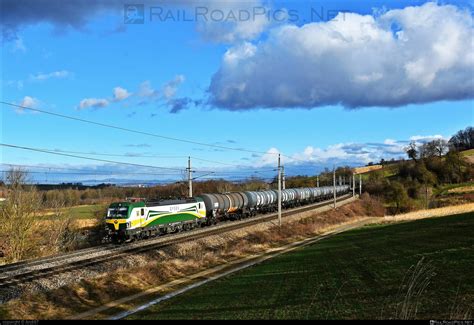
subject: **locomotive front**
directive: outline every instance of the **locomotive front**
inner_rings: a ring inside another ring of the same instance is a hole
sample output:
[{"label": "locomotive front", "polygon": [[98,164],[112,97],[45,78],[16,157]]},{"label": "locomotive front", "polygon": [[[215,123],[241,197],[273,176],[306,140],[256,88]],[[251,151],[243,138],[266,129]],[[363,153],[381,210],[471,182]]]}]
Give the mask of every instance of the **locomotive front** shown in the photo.
[{"label": "locomotive front", "polygon": [[129,202],[117,202],[110,205],[107,211],[107,215],[105,219],[107,228],[106,227],[107,235],[110,239],[119,241],[127,237],[127,230],[131,225],[129,221],[131,207]]}]

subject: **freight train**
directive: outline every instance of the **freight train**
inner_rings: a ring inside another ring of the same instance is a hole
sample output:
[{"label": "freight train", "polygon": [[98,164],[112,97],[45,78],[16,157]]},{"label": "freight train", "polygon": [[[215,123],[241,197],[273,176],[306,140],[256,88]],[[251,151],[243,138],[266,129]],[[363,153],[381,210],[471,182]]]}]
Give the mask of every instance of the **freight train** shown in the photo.
[{"label": "freight train", "polygon": [[[121,242],[147,238],[164,234],[189,230],[193,228],[213,225],[223,220],[238,220],[251,217],[261,213],[275,212],[278,208],[278,191],[272,190],[248,191],[242,192],[203,194],[192,198],[173,200],[148,201],[144,199],[134,202],[129,201],[112,203],[107,210],[106,222],[107,240],[115,242]],[[308,204],[332,198],[335,190],[337,195],[348,193],[350,189],[346,184],[342,186],[286,189],[281,191],[282,208],[286,209]]]}]

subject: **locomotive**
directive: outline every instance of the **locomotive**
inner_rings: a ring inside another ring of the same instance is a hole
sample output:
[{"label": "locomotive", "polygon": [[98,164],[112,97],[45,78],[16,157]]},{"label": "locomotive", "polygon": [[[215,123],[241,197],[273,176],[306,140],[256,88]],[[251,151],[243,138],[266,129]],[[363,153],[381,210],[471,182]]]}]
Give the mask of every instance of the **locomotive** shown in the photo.
[{"label": "locomotive", "polygon": [[[278,191],[272,190],[263,191],[250,191],[226,193],[212,193],[184,199],[150,201],[143,199],[134,202],[128,201],[112,203],[108,208],[106,217],[107,239],[116,242],[121,242],[147,238],[163,234],[189,230],[198,227],[209,226],[225,220],[238,220],[254,216],[260,213],[276,212],[278,208]],[[350,191],[349,185],[321,187],[285,189],[281,191],[282,208],[287,209],[332,198],[335,190],[337,195],[341,195]]]}]

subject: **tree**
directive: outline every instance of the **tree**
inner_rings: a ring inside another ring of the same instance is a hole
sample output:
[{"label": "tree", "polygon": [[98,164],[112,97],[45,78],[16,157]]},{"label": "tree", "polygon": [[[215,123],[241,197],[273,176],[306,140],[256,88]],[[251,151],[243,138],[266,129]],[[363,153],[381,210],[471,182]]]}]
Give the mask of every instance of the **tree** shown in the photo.
[{"label": "tree", "polygon": [[389,198],[395,202],[396,206],[396,213],[398,213],[407,208],[409,204],[409,198],[406,190],[402,183],[401,183],[397,181],[392,181],[389,186],[388,191]]},{"label": "tree", "polygon": [[440,157],[448,151],[448,144],[446,140],[442,139],[436,139],[422,145],[419,150],[420,157],[425,158],[429,158],[437,156]]},{"label": "tree", "polygon": [[34,246],[30,239],[35,225],[41,201],[41,198],[35,188],[26,185],[27,173],[20,169],[12,169],[6,173],[6,182],[8,190],[6,201],[1,205],[0,214],[0,233],[4,248],[4,253],[6,260],[11,262],[20,260],[25,257]]},{"label": "tree", "polygon": [[443,139],[437,139],[432,141],[434,149],[438,156],[440,157],[449,151],[449,146],[447,141]]},{"label": "tree", "polygon": [[417,146],[415,141],[412,141],[405,149],[405,151],[410,159],[414,160],[415,161],[417,160],[418,154]]},{"label": "tree", "polygon": [[455,150],[461,151],[464,150],[473,149],[474,147],[474,128],[470,126],[465,129],[466,130],[461,130],[456,133],[449,141],[449,146]]}]

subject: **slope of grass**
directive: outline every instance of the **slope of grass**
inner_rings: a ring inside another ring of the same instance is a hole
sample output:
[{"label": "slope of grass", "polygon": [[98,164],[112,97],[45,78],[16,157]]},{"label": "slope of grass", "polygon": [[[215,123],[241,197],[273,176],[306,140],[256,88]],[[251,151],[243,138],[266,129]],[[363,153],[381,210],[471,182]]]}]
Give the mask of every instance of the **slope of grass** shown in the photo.
[{"label": "slope of grass", "polygon": [[129,317],[135,319],[215,318],[260,319],[370,318],[421,318],[428,319],[467,318],[474,316],[474,274],[473,270],[474,254],[474,212],[449,217],[421,220],[392,225],[376,225],[338,235],[313,245],[279,257],[220,280],[207,284]]},{"label": "slope of grass", "polygon": [[472,149],[468,150],[462,151],[462,155],[466,157],[473,156],[474,156],[474,149]]}]

